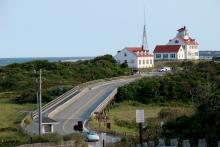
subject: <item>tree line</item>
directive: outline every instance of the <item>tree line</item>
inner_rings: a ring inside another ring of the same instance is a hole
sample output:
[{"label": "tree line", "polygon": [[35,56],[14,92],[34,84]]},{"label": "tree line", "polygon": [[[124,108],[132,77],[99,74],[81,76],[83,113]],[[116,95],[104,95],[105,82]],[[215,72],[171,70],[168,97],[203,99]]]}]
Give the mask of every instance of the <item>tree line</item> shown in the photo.
[{"label": "tree line", "polygon": [[177,70],[173,73],[168,74],[162,77],[152,77],[150,78],[146,77],[128,85],[122,86],[124,87],[119,88],[116,100],[120,102],[120,101],[129,100],[137,101],[145,104],[153,102],[158,103],[163,103],[171,101],[193,103],[198,105],[203,103],[207,101],[211,96],[220,94],[220,64],[212,62],[202,62],[198,63],[188,62],[183,62],[180,66],[180,70]]},{"label": "tree line", "polygon": [[36,61],[28,62],[20,64],[16,63],[0,68],[0,92],[16,92],[18,95],[15,100],[19,103],[36,102],[35,93],[36,85],[35,81],[34,70],[42,69],[43,72],[42,75],[43,102],[47,102],[68,90],[74,86],[88,81],[107,78],[125,75],[129,75],[131,72],[127,66],[123,65],[119,65],[111,55],[103,55],[105,56],[100,56],[90,60],[81,61],[73,62],[50,62],[46,60],[42,61]]}]

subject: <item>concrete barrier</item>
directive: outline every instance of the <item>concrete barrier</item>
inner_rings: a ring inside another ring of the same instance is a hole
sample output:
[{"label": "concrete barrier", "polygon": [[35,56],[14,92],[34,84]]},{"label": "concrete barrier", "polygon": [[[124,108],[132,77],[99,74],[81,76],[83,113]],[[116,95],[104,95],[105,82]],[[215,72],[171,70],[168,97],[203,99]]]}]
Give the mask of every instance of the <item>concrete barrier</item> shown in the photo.
[{"label": "concrete barrier", "polygon": [[89,88],[84,88],[83,90],[72,98],[67,101],[61,105],[59,106],[54,110],[47,115],[49,116],[47,117],[52,118],[57,114],[62,111],[67,107],[73,103],[79,98],[87,92],[89,91]]},{"label": "concrete barrier", "polygon": [[95,116],[95,112],[99,112],[99,113],[108,105],[111,100],[112,102],[112,98],[113,100],[114,98],[117,93],[117,88],[115,88],[108,96],[95,110],[90,114],[93,116]]},{"label": "concrete barrier", "polygon": [[[63,100],[66,100],[64,99],[68,97],[68,96],[77,92],[76,88],[78,87],[75,87],[70,90],[61,95],[55,99],[51,101],[43,106],[42,107],[42,113],[43,113],[48,110],[52,108],[53,106],[57,104]],[[36,111],[33,111],[32,115],[34,120],[35,119],[38,117],[38,110],[34,110]]]}]

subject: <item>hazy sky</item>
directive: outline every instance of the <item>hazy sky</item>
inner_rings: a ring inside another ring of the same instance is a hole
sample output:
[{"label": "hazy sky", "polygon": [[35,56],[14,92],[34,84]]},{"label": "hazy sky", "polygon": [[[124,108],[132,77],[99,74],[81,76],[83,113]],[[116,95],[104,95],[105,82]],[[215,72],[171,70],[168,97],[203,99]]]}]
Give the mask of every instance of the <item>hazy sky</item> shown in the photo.
[{"label": "hazy sky", "polygon": [[142,37],[144,9],[146,7],[148,43],[151,52],[157,44],[165,44],[176,35],[176,30],[185,25],[188,27],[190,35],[199,41],[201,50],[220,50],[220,18],[220,0],[0,0],[0,57],[29,57],[68,56],[92,56],[101,55],[109,53],[114,55],[116,51],[128,46],[140,46]]}]

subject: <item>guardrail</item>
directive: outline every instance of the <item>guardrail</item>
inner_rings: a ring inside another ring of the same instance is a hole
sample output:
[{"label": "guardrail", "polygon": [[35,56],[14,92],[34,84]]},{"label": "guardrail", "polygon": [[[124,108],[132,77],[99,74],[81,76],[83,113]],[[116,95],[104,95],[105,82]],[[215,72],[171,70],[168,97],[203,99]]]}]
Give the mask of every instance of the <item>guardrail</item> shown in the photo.
[{"label": "guardrail", "polygon": [[48,114],[48,117],[52,118],[61,111],[63,110],[78,99],[80,97],[85,94],[85,93],[89,91],[89,88],[84,88],[84,89],[72,98],[67,101],[61,105],[60,105],[54,110]]},{"label": "guardrail", "polygon": [[[56,105],[63,102],[67,98],[72,94],[73,95],[75,93],[79,92],[79,90],[85,87],[89,86],[89,88],[93,89],[94,87],[94,89],[98,87],[99,87],[100,82],[101,83],[105,83],[105,82],[113,80],[116,80],[120,78],[122,80],[127,78],[130,76],[123,76],[119,77],[115,77],[107,79],[103,79],[91,81],[89,81],[85,83],[83,83],[77,86],[66,92],[60,96],[53,100],[43,106],[42,107],[42,113],[43,113],[50,109]],[[35,119],[38,117],[38,111],[36,110],[32,112],[32,116],[34,120]],[[98,85],[95,84],[99,83]]]},{"label": "guardrail", "polygon": [[93,116],[95,115],[95,112],[99,112],[99,114],[102,110],[106,109],[105,108],[109,103],[110,102],[112,101],[117,93],[117,92],[118,91],[116,87],[108,96],[94,111],[90,114]]},{"label": "guardrail", "polygon": [[[48,110],[50,109],[55,105],[63,101],[67,98],[68,98],[68,96],[72,95],[78,91],[77,88],[79,87],[75,87],[70,90],[61,95],[55,99],[51,101],[43,106],[42,107],[42,113],[43,113]],[[38,111],[36,110],[34,111],[33,111],[32,115],[35,120],[38,116]]]}]

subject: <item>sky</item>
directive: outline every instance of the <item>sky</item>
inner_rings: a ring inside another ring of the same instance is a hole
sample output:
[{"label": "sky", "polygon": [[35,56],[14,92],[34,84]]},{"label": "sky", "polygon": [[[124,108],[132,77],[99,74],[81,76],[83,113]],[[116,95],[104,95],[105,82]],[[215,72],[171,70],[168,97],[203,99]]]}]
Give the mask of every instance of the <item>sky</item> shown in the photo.
[{"label": "sky", "polygon": [[219,38],[220,30],[220,0],[128,0],[0,0],[0,58],[13,57],[61,57],[96,56],[107,54],[115,55],[117,51],[127,47],[135,47],[141,45],[144,20],[144,8],[146,12],[146,20],[148,40],[148,45],[151,53],[156,45],[160,45],[165,44],[176,35],[178,29],[184,26],[188,28],[190,36],[198,41],[200,50],[220,50],[220,36]]}]

